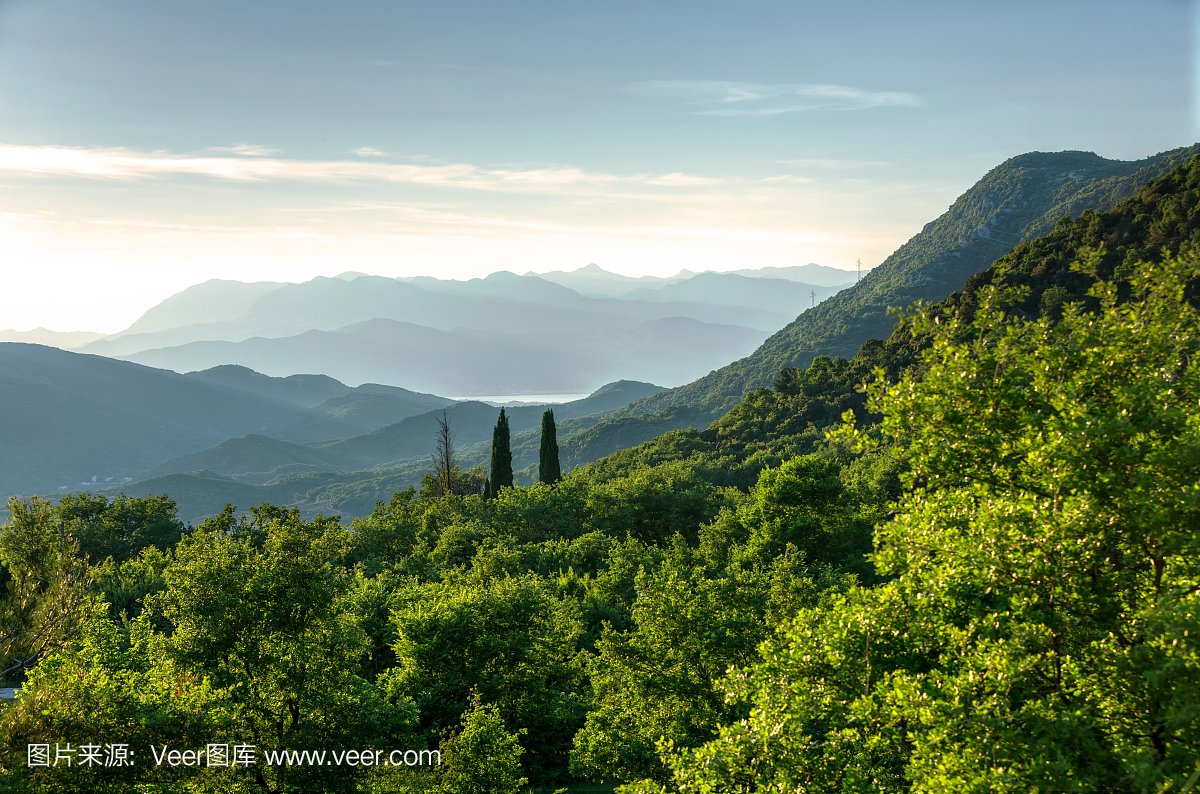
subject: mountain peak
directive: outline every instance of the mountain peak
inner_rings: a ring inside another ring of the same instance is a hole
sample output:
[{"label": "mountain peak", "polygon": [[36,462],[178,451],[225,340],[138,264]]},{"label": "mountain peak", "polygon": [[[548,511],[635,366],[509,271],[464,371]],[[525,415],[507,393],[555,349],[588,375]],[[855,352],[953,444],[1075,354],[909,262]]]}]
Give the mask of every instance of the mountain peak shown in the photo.
[{"label": "mountain peak", "polygon": [[571,272],[575,274],[584,275],[616,275],[605,270],[595,263],[590,263]]}]

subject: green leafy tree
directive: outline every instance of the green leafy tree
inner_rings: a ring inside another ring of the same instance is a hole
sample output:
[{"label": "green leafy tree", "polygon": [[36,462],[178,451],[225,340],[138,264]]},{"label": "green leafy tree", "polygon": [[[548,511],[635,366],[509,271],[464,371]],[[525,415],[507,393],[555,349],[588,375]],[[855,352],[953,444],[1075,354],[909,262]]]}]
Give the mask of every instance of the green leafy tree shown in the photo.
[{"label": "green leafy tree", "polygon": [[582,631],[578,602],[561,598],[544,578],[528,575],[414,585],[398,594],[394,610],[396,666],[379,679],[388,691],[417,702],[422,726],[431,737],[458,723],[471,704],[473,693],[497,707],[509,729],[527,728],[525,765],[532,780],[542,783],[565,770],[571,739],[582,722],[586,706],[584,674],[576,643]]},{"label": "green leafy tree", "polygon": [[88,557],[92,564],[100,563],[111,556],[118,565],[137,555],[147,546],[153,546],[162,551],[169,549],[183,535],[184,525],[179,519],[177,505],[166,495],[143,497],[129,497],[122,494],[111,500],[99,494],[68,494],[63,496],[55,509],[56,517],[63,522],[65,531],[75,537],[80,545],[80,552]]},{"label": "green leafy tree", "polygon": [[[264,506],[253,510],[251,519],[234,520],[231,509],[197,529],[176,547],[176,562],[165,571],[166,590],[153,600],[174,629],[165,649],[179,669],[203,677],[227,694],[235,736],[259,749],[384,748],[403,735],[407,723],[416,718],[410,704],[388,702],[369,681],[357,674],[369,644],[353,608],[354,575],[338,563],[349,548],[348,534],[333,517],[302,521],[298,512]],[[256,784],[267,791],[354,790],[360,771],[352,767],[258,765],[247,769]]]},{"label": "green leafy tree", "polygon": [[701,749],[671,756],[675,784],[683,792],[715,791],[1078,792],[1174,789],[1191,776],[1200,747],[1200,665],[1195,644],[1200,622],[1200,322],[1184,291],[1200,274],[1195,264],[1168,258],[1162,265],[1140,263],[1132,272],[1133,300],[1121,303],[1121,284],[1098,282],[1090,289],[1096,312],[1065,304],[1061,321],[1022,322],[1001,310],[1014,298],[988,289],[973,319],[917,318],[916,330],[931,337],[924,376],[870,387],[871,408],[884,414],[883,434],[906,443],[911,473],[895,519],[879,528],[875,563],[892,581],[874,590],[852,591],[825,610],[806,610],[763,650],[763,662],[729,681],[730,696],[749,698],[754,711]]},{"label": "green leafy tree", "polygon": [[749,500],[738,507],[738,519],[747,529],[748,537],[742,553],[765,562],[779,555],[790,544],[803,551],[809,560],[855,565],[854,557],[860,557],[870,550],[870,525],[860,526],[855,522],[850,500],[839,477],[840,468],[836,462],[813,455],[795,457],[778,467],[763,470]]},{"label": "green leafy tree", "polygon": [[529,781],[521,775],[521,755],[525,752],[519,742],[519,735],[509,732],[496,706],[482,703],[476,694],[469,710],[464,713],[460,730],[443,743],[443,763],[441,789],[446,794],[519,794]]},{"label": "green leafy tree", "polygon": [[424,498],[439,498],[447,495],[462,496],[485,494],[487,481],[482,466],[476,466],[463,472],[458,464],[454,464],[445,472],[428,472],[421,477],[419,495]]},{"label": "green leafy tree", "polygon": [[90,579],[86,561],[79,556],[78,542],[64,532],[61,522],[55,520],[53,507],[48,500],[35,496],[28,499],[13,497],[8,500],[9,519],[0,526],[0,562],[3,566],[0,578],[0,678],[5,678],[29,669],[73,639],[86,612]]},{"label": "green leafy tree", "polygon": [[[137,784],[166,786],[186,781],[201,791],[240,790],[230,770],[154,765],[149,747],[203,748],[231,727],[226,692],[215,691],[204,678],[178,669],[164,652],[164,639],[144,617],[121,625],[108,618],[103,604],[96,604],[82,623],[79,639],[32,670],[15,704],[5,713],[5,741],[15,751],[6,762],[17,777],[29,777],[39,791],[87,793],[131,791]],[[72,765],[62,764],[43,769],[26,767],[27,747],[30,743],[71,746]],[[134,754],[129,765],[105,764],[104,745],[116,742],[125,743]],[[92,746],[100,763],[81,763],[81,750]]]},{"label": "green leafy tree", "polygon": [[559,451],[556,436],[556,429],[552,409],[548,409],[543,413],[538,478],[540,482],[552,485],[560,481],[562,477],[559,459]]},{"label": "green leafy tree", "polygon": [[587,494],[586,511],[591,527],[619,538],[631,537],[644,543],[658,545],[669,545],[677,534],[693,542],[701,525],[714,519],[722,507],[734,505],[742,497],[735,489],[715,487],[701,473],[683,461],[635,470],[627,476],[612,479],[592,486]]},{"label": "green leafy tree", "polygon": [[[111,557],[91,569],[94,587],[109,605],[109,616],[118,622],[122,617],[135,618],[143,614],[146,597],[165,589],[164,573],[172,561],[171,556],[154,546],[146,546],[140,554],[119,564]],[[150,619],[160,631],[166,631],[170,627],[156,615]]]},{"label": "green leafy tree", "polygon": [[818,588],[813,579],[805,576],[793,556],[770,569],[734,572],[711,578],[703,568],[689,570],[670,562],[654,575],[638,574],[636,581],[637,599],[632,608],[632,632],[605,631],[597,644],[598,655],[589,666],[595,704],[574,740],[572,771],[596,780],[627,781],[648,778],[665,781],[670,776],[657,754],[658,743],[667,742],[676,747],[695,747],[710,739],[715,730],[746,715],[742,702],[727,700],[720,684],[729,667],[742,667],[757,660],[757,645],[769,635],[772,622],[794,613],[796,607],[816,603]]},{"label": "green leafy tree", "polygon": [[780,395],[793,397],[798,395],[802,392],[803,386],[802,376],[799,375],[799,371],[796,367],[786,366],[780,370],[780,374],[774,381],[773,386],[776,392]]},{"label": "green leafy tree", "polygon": [[499,494],[501,489],[506,487],[511,488],[513,484],[511,441],[509,423],[504,409],[502,407],[494,430],[492,443],[490,476],[488,480],[489,486],[489,495],[493,498]]}]

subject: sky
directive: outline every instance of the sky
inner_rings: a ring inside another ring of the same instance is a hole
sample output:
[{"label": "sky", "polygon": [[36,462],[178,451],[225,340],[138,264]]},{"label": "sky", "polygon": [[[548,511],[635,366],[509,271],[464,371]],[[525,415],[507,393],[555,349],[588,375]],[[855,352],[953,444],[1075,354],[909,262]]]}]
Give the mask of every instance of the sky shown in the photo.
[{"label": "sky", "polygon": [[591,263],[629,276],[818,263],[846,269],[875,266],[994,166],[1027,151],[1088,150],[1109,158],[1138,159],[1197,141],[1196,7],[1176,0],[961,2],[519,2],[180,2],[169,0],[0,0],[0,328],[118,332],[157,301],[207,279],[301,281],[351,270],[391,276],[479,277],[495,271],[572,270]]}]

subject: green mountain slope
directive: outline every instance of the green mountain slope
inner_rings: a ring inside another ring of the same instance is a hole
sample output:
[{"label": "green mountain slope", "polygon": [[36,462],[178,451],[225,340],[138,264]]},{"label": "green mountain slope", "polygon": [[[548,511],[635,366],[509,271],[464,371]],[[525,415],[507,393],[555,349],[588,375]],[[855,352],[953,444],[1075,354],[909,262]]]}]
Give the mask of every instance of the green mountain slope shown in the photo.
[{"label": "green mountain slope", "polygon": [[918,300],[935,302],[962,288],[968,279],[1019,244],[1050,232],[1058,218],[1078,215],[1087,208],[1105,211],[1200,152],[1200,143],[1137,161],[1108,160],[1088,152],[1032,153],[1014,157],[993,169],[951,205],[948,211],[925,227],[854,287],[823,301],[769,338],[755,353],[684,386],[672,389],[624,409],[618,417],[656,413],[681,403],[701,408],[714,418],[738,403],[749,390],[770,384],[784,366],[806,366],[818,355],[851,358],[866,339],[886,339],[895,324],[888,307],[906,306]]},{"label": "green mountain slope", "polygon": [[[810,452],[824,444],[824,429],[839,422],[844,410],[854,410],[861,420],[871,421],[858,385],[872,378],[876,368],[885,369],[888,379],[897,379],[904,369],[916,363],[925,340],[912,337],[903,326],[884,340],[867,340],[850,360],[819,357],[786,382],[779,378],[774,389],[758,388],[700,433],[694,430],[668,433],[590,464],[593,477],[619,476],[645,465],[683,459],[718,473],[719,484],[745,485],[753,482],[759,470],[794,455]],[[929,311],[945,316],[970,314],[976,307],[980,288],[990,284],[1028,289],[1024,298],[1009,305],[1014,315],[1034,318],[1059,312],[1064,302],[1095,303],[1086,294],[1093,278],[1070,267],[1090,250],[1099,252],[1097,274],[1104,279],[1130,280],[1137,261],[1153,261],[1185,250],[1200,255],[1200,155],[1103,213],[1086,211],[1073,221],[1061,221],[1045,236],[1023,244],[967,280],[964,289],[931,306]],[[597,436],[607,429],[626,432],[631,423],[659,421],[687,408],[678,406],[666,412],[598,425],[588,432]],[[1193,301],[1200,306],[1200,286],[1192,285]]]}]

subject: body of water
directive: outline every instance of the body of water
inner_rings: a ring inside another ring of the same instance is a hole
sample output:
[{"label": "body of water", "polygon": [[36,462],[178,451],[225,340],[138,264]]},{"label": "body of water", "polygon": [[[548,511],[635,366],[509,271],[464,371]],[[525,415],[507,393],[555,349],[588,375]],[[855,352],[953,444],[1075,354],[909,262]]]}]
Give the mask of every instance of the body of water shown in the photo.
[{"label": "body of water", "polygon": [[497,406],[508,406],[528,404],[558,404],[586,398],[589,394],[540,394],[518,395],[487,395],[483,396],[473,395],[452,397],[451,399],[461,401],[474,400]]}]

